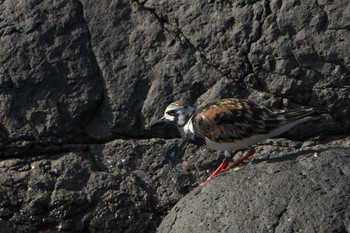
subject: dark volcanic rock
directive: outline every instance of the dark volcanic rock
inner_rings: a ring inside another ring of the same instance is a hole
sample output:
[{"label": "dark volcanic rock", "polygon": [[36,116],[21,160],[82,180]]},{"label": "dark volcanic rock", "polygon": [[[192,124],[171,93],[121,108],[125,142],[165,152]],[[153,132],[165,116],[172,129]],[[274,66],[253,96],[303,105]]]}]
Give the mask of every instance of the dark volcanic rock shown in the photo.
[{"label": "dark volcanic rock", "polygon": [[[161,116],[165,106],[171,101],[181,99],[197,104],[223,97],[238,97],[260,102],[268,106],[292,109],[309,106],[326,113],[322,120],[302,125],[289,133],[297,140],[324,135],[322,140],[310,140],[306,147],[317,150],[317,143],[330,139],[330,135],[350,134],[350,109],[349,10],[348,1],[266,1],[194,1],[190,2],[125,0],[93,1],[82,0],[22,1],[0,0],[0,227],[5,231],[47,232],[52,231],[131,232],[153,232],[169,209],[212,171],[221,162],[222,154],[195,147],[173,138],[179,136],[174,126],[152,131],[147,130],[147,126]],[[279,146],[272,146],[266,142],[259,148],[262,155],[288,154],[286,148],[295,147],[299,150],[302,144],[298,142],[275,140]],[[349,146],[346,141],[338,141],[338,147]],[[152,138],[157,136],[169,139],[165,141]]]},{"label": "dark volcanic rock", "polygon": [[[89,137],[100,141],[119,136],[130,137],[151,136],[143,127],[160,115],[165,105],[177,98],[199,103],[221,97],[236,97],[252,99],[275,107],[292,108],[311,106],[332,114],[325,124],[332,127],[332,133],[347,132],[350,126],[347,120],[350,116],[349,83],[348,34],[348,8],[344,7],[342,2],[332,4],[314,1],[300,2],[253,2],[249,1],[223,2],[212,1],[181,4],[175,1],[128,1],[124,0],[99,2],[59,0],[54,3],[44,1],[35,3],[25,2],[17,4],[6,1],[1,4],[1,15],[0,34],[2,39],[1,54],[1,95],[3,105],[1,115],[2,123],[8,130],[12,140],[25,138],[60,141],[85,141]],[[166,137],[178,135],[173,131],[166,130],[161,134]]]},{"label": "dark volcanic rock", "polygon": [[9,132],[9,140],[14,141],[22,140],[33,141],[48,141],[52,143],[70,143],[84,139],[83,130],[94,115],[101,101],[103,89],[102,78],[91,45],[89,31],[84,18],[81,4],[76,1],[40,1],[36,2],[24,1],[16,3],[9,1],[2,1],[1,8],[0,34],[1,38],[0,61],[1,65],[0,74],[1,122]]},{"label": "dark volcanic rock", "polygon": [[[192,190],[197,181],[202,181],[207,174],[205,170],[211,166],[205,163],[205,157],[199,158],[195,157],[196,148],[178,140],[155,140],[118,140],[101,145],[91,145],[84,151],[4,160],[0,162],[0,226],[7,226],[10,232],[18,231],[27,232],[34,229],[43,231],[94,232],[154,232],[164,214],[185,194]],[[216,153],[207,158],[216,161]]]},{"label": "dark volcanic rock", "polygon": [[188,195],[179,201],[162,222],[156,232],[180,232],[295,232],[348,232],[350,228],[350,200],[349,196],[350,188],[350,171],[349,167],[350,159],[350,148],[336,149],[323,149],[318,152],[306,151],[307,156],[302,152],[290,154],[284,157],[278,157],[255,163],[242,167],[237,171],[231,171],[216,178],[205,185],[194,190]]}]

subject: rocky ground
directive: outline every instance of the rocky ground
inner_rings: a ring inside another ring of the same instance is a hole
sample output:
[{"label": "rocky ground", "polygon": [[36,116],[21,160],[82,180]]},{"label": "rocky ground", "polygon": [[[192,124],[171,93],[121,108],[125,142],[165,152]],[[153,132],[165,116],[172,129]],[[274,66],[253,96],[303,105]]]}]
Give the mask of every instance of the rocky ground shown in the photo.
[{"label": "rocky ground", "polygon": [[327,142],[307,143],[300,144],[293,142],[275,141],[269,146],[263,145],[259,146],[259,154],[251,163],[235,171],[231,171],[218,177],[205,185],[195,189],[179,201],[162,222],[157,232],[253,232],[350,232],[350,200],[349,196],[350,188],[349,180],[350,174],[350,147],[350,138]]},{"label": "rocky ground", "polygon": [[[347,1],[248,1],[200,1],[192,2],[140,0],[90,1],[83,0],[31,1],[0,0],[0,225],[2,229],[9,232],[157,232],[178,231],[257,231],[294,232],[299,230],[309,232],[326,231],[349,232],[349,151],[350,109],[350,65],[349,54],[350,6]],[[269,106],[283,109],[314,108],[325,113],[322,119],[299,126],[282,139],[269,140],[258,146],[258,154],[251,163],[238,170],[222,175],[202,188],[195,188],[221,161],[223,154],[183,143],[173,126],[151,131],[146,127],[161,116],[165,106],[174,100],[183,99],[199,105],[207,101],[224,97],[235,97],[253,100]]]}]

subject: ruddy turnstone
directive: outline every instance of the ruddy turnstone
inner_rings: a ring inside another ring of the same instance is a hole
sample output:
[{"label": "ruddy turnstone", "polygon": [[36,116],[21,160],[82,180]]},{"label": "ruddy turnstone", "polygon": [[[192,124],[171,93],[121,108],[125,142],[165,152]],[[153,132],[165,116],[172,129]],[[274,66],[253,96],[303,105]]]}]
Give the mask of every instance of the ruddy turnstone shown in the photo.
[{"label": "ruddy turnstone", "polygon": [[[191,143],[199,145],[205,145],[212,150],[225,151],[225,158],[221,164],[202,184],[208,181],[220,173],[236,167],[255,153],[255,151],[251,146],[266,139],[277,136],[287,131],[298,124],[311,120],[314,113],[314,109],[308,109],[297,111],[288,111],[270,108],[248,101],[232,98],[228,98],[212,102],[198,108],[181,101],[171,103],[166,109],[163,117],[150,126],[152,128],[163,123],[170,123],[177,126],[183,138]],[[241,151],[247,149],[249,151],[241,158],[230,165],[230,159],[234,156],[233,152]]]}]

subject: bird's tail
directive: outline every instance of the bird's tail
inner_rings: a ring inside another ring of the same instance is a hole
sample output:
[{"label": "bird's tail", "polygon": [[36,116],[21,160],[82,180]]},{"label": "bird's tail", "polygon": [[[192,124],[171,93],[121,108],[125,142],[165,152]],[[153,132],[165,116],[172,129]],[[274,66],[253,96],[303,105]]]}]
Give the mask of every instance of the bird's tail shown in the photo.
[{"label": "bird's tail", "polygon": [[276,136],[287,131],[293,127],[301,123],[303,123],[314,119],[314,116],[319,114],[313,109],[311,108],[302,110],[294,111],[286,111],[288,112],[281,110],[270,116],[274,119],[272,120],[267,120],[265,123],[271,127],[271,125],[275,128],[271,131],[269,135],[272,137]]},{"label": "bird's tail", "polygon": [[[284,112],[283,114],[285,117],[287,122],[290,122],[298,120],[304,118],[310,119],[310,120],[314,117],[312,116],[320,115],[320,113],[318,113],[312,108],[307,108],[309,109],[305,109],[296,111],[292,111]],[[306,118],[309,117],[311,118]]]}]

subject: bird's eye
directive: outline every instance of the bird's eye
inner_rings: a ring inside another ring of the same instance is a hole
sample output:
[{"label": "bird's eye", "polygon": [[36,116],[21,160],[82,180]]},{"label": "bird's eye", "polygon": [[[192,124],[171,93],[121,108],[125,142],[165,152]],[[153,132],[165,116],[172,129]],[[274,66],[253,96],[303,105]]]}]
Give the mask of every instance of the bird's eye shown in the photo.
[{"label": "bird's eye", "polygon": [[167,115],[168,114],[172,116],[174,116],[176,112],[176,110],[171,110],[167,111]]}]

